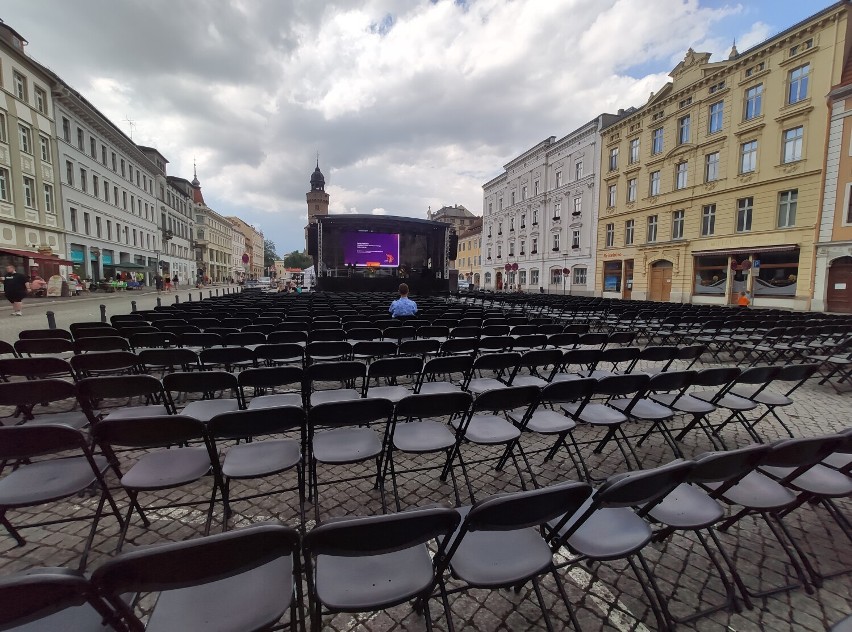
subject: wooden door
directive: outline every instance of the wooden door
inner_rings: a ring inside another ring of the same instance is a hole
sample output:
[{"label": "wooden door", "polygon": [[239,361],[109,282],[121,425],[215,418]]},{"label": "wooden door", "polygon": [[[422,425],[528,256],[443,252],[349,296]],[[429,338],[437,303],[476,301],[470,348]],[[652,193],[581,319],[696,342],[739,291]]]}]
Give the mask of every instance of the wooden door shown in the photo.
[{"label": "wooden door", "polygon": [[632,293],[634,270],[634,260],[625,260],[624,265],[623,299],[627,300],[631,299]]},{"label": "wooden door", "polygon": [[844,257],[834,261],[829,269],[828,275],[827,302],[827,310],[831,312],[837,312],[852,313],[852,257]]},{"label": "wooden door", "polygon": [[653,264],[650,269],[649,288],[649,300],[664,302],[670,301],[673,264],[667,261],[660,261]]}]

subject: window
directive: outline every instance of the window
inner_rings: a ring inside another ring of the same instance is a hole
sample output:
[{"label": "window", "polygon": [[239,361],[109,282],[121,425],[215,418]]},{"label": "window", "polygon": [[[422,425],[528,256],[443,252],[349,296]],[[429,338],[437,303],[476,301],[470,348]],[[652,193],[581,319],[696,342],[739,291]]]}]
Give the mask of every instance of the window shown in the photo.
[{"label": "window", "polygon": [[526,213],[522,213],[520,217],[520,228],[523,229],[526,227]]},{"label": "window", "polygon": [[486,272],[484,276],[484,281],[485,285],[490,285],[491,281],[491,274],[490,272]]},{"label": "window", "polygon": [[536,238],[532,238],[531,241],[531,254],[537,254],[537,245],[538,239]]},{"label": "window", "polygon": [[579,248],[580,246],[580,231],[578,230],[573,230],[572,235],[572,248]]},{"label": "window", "polygon": [[709,295],[724,296],[727,284],[727,277],[729,269],[728,256],[716,256],[714,257],[695,257],[694,262],[694,293],[701,295]]},{"label": "window", "polygon": [[106,222],[107,236],[107,240],[111,240],[112,238],[112,224],[111,220],[107,220]]},{"label": "window", "polygon": [[691,96],[680,101],[678,106],[679,108],[683,108],[688,106],[692,104],[693,100]]},{"label": "window", "polygon": [[555,178],[556,176],[556,185],[554,186],[558,187],[562,186],[562,171],[560,170],[561,171],[556,171]]},{"label": "window", "polygon": [[516,195],[514,191],[511,194],[511,205],[514,205],[516,202]]},{"label": "window", "polygon": [[112,170],[115,172],[117,169],[117,158],[115,152],[111,152],[111,162]]},{"label": "window", "polygon": [[806,64],[790,70],[788,77],[788,103],[793,104],[805,100],[808,95],[808,85],[810,65]]},{"label": "window", "polygon": [[0,168],[0,200],[6,201],[10,201],[10,188],[9,171],[4,168]]},{"label": "window", "polygon": [[532,214],[532,225],[534,226],[538,224],[537,219],[537,209],[533,209]]},{"label": "window", "polygon": [[558,285],[562,284],[562,269],[558,268],[551,269],[551,274],[550,283],[553,285]]},{"label": "window", "polygon": [[745,77],[749,77],[755,74],[764,70],[765,68],[765,62],[761,62],[753,67],[748,68],[745,72]]},{"label": "window", "polygon": [[531,269],[533,270],[530,270],[530,284],[533,285],[538,285],[539,281],[539,270],[535,269]]},{"label": "window", "polygon": [[487,249],[487,260],[491,260],[492,256],[492,248],[489,246]]},{"label": "window", "polygon": [[672,213],[672,240],[678,240],[683,239],[684,235],[685,210],[677,210]]},{"label": "window", "polygon": [[513,217],[509,219],[509,229],[510,231],[514,231],[515,229],[515,218]]},{"label": "window", "polygon": [[646,243],[653,243],[657,241],[658,225],[658,215],[650,215],[647,220],[647,226]]},{"label": "window", "polygon": [[514,256],[515,254],[514,242],[510,242],[509,244],[508,253],[509,256]]},{"label": "window", "polygon": [[790,48],[789,53],[790,57],[794,56],[809,49],[813,47],[813,38],[810,38],[800,43],[795,45]]},{"label": "window", "polygon": [[63,117],[62,120],[63,134],[63,138],[66,142],[70,142],[70,122],[67,118]]},{"label": "window", "polygon": [[713,152],[705,156],[704,182],[710,182],[718,180],[719,170],[720,152]]},{"label": "window", "polygon": [[624,243],[626,245],[631,245],[634,243],[635,229],[635,220],[632,219],[625,222]]},{"label": "window", "polygon": [[96,159],[97,153],[97,143],[95,138],[91,137],[90,138],[90,156],[94,159]]},{"label": "window", "polygon": [[503,210],[503,199],[502,197],[497,201],[499,202],[498,206],[498,210],[501,211]]},{"label": "window", "polygon": [[559,233],[555,233],[552,237],[552,250],[555,251],[559,251],[560,247],[560,235]]},{"label": "window", "polygon": [[30,128],[20,123],[19,126],[20,148],[22,152],[29,154],[33,154],[32,137],[32,133]]},{"label": "window", "polygon": [[110,190],[110,186],[108,181],[104,179],[104,200],[107,202],[111,201],[110,200],[110,194],[109,196]]},{"label": "window", "polygon": [[575,197],[573,200],[573,216],[580,216],[582,213],[582,197]]},{"label": "window", "polygon": [[107,164],[107,153],[106,146],[102,144],[101,147],[101,161],[104,166],[108,165]]},{"label": "window", "polygon": [[4,113],[0,110],[0,142],[7,142],[7,138],[6,131],[7,130],[6,123],[6,117]]},{"label": "window", "polygon": [[701,235],[704,236],[710,236],[714,235],[715,231],[716,204],[709,204],[702,207],[702,212]]},{"label": "window", "polygon": [[609,292],[619,292],[621,289],[622,267],[622,261],[605,261],[603,267],[604,286],[602,290]]},{"label": "window", "polygon": [[752,225],[753,197],[748,197],[737,200],[737,217],[736,228],[737,232],[747,232],[751,230]]},{"label": "window", "polygon": [[35,87],[34,91],[35,95],[36,109],[41,113],[47,115],[47,96],[45,90],[39,87]]},{"label": "window", "polygon": [[498,236],[503,234],[502,227],[502,221],[498,222],[498,229],[497,234]]},{"label": "window", "polygon": [[41,159],[46,162],[50,162],[51,158],[50,141],[48,137],[40,135],[40,147]]},{"label": "window", "polygon": [[77,145],[79,150],[82,151],[84,150],[84,133],[82,129],[78,128],[77,131]]},{"label": "window", "polygon": [[534,196],[535,196],[539,194],[539,181],[537,180],[535,181],[534,182]]},{"label": "window", "polygon": [[25,77],[16,71],[13,71],[13,85],[15,94],[17,98],[23,101],[27,101],[27,83]]},{"label": "window", "polygon": [[99,238],[103,237],[102,236],[102,222],[101,218],[96,216],[95,220],[96,232],[96,236]]},{"label": "window", "polygon": [[587,268],[574,268],[573,275],[573,284],[578,285],[586,285],[587,281]]},{"label": "window", "polygon": [[650,173],[649,178],[649,195],[653,197],[654,196],[658,196],[660,193],[660,186],[661,174],[659,170]]},{"label": "window", "polygon": [[87,192],[88,187],[87,176],[87,172],[84,168],[80,168],[80,187],[83,192]]},{"label": "window", "polygon": [[687,115],[678,119],[678,144],[684,144],[689,143],[690,139],[690,124],[691,120],[690,115]]},{"label": "window", "polygon": [[608,186],[608,199],[607,206],[611,208],[615,207],[616,203],[617,191],[617,186],[614,184]]},{"label": "window", "polygon": [[561,218],[561,202],[556,202],[554,205],[554,211],[553,220],[557,220]]},{"label": "window", "polygon": [[629,146],[629,164],[634,164],[639,162],[640,154],[640,142],[638,138],[630,139]]},{"label": "window", "polygon": [[711,105],[709,111],[709,124],[708,133],[711,134],[721,131],[723,126],[724,108],[724,102],[720,101]]},{"label": "window", "polygon": [[119,201],[119,197],[118,190],[117,186],[113,186],[113,204],[118,207]]},{"label": "window", "polygon": [[75,185],[74,184],[74,164],[70,161],[66,161],[66,183],[71,186]]},{"label": "window", "polygon": [[122,177],[126,177],[125,162],[123,158],[122,158],[120,162],[121,166],[121,173]]},{"label": "window", "polygon": [[756,277],[754,281],[754,296],[795,296],[799,271],[799,261],[800,251],[796,249],[791,251],[775,253],[763,253],[759,256],[760,264],[756,271]]},{"label": "window", "polygon": [[502,245],[498,244],[496,248],[497,248],[497,257],[499,260],[502,256]]},{"label": "window", "polygon": [[636,201],[637,189],[637,178],[630,178],[627,183],[627,201],[628,203]]},{"label": "window", "polygon": [[582,160],[578,160],[575,164],[575,179],[578,180],[582,178],[583,176],[583,162]]},{"label": "window", "polygon": [[795,227],[798,194],[798,190],[790,190],[788,191],[783,191],[779,193],[778,217],[778,228]]},{"label": "window", "polygon": [[525,240],[521,240],[520,243],[520,255],[524,255],[525,253]]},{"label": "window", "polygon": [[745,97],[744,120],[749,120],[761,116],[762,112],[762,96],[763,88],[762,84],[758,84],[747,89],[745,93]]},{"label": "window", "polygon": [[74,232],[78,232],[77,219],[77,210],[73,208],[70,209],[71,230]]},{"label": "window", "polygon": [[675,188],[679,190],[687,187],[688,173],[688,162],[683,162],[676,165],[676,169]]},{"label": "window", "polygon": [[755,171],[756,167],[757,141],[755,140],[741,144],[740,169],[740,173],[749,173]]},{"label": "window", "polygon": [[83,214],[84,233],[87,235],[90,235],[90,217],[89,213],[85,212]]},{"label": "window", "polygon": [[712,94],[719,91],[724,89],[725,87],[725,80],[713,85],[708,89],[708,94]]},{"label": "window", "polygon": [[100,197],[99,180],[98,176],[93,174],[92,182],[93,188],[93,196],[96,197]]},{"label": "window", "polygon": [[605,247],[610,247],[614,246],[614,223],[608,223],[605,227]]},{"label": "window", "polygon": [[661,127],[653,130],[652,133],[652,155],[656,155],[663,152],[664,144],[663,128]]},{"label": "window", "polygon": [[43,186],[44,197],[45,207],[44,205],[45,212],[51,214],[55,213],[54,205],[53,200],[53,190],[51,185],[45,184]]},{"label": "window", "polygon": [[782,162],[787,163],[801,160],[802,156],[802,149],[803,129],[802,125],[794,128],[783,131],[783,151]]},{"label": "window", "polygon": [[618,151],[619,151],[617,147],[610,149],[609,158],[609,170],[612,171],[616,170],[618,167]]},{"label": "window", "polygon": [[521,200],[523,201],[527,199],[527,187],[525,184],[522,188],[521,195]]},{"label": "window", "polygon": [[24,203],[26,207],[33,208],[37,208],[35,197],[35,180],[28,177],[23,177],[24,193]]}]

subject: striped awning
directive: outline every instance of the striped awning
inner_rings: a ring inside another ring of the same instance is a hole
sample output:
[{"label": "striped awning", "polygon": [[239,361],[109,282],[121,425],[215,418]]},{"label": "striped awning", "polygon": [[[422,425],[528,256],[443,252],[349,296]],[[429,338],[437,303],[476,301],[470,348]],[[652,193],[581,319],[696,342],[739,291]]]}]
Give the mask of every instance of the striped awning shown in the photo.
[{"label": "striped awning", "polygon": [[701,256],[722,256],[746,254],[758,254],[772,252],[783,252],[796,250],[800,249],[798,245],[794,244],[790,245],[762,246],[735,248],[713,250],[693,251],[692,256],[696,257]]}]

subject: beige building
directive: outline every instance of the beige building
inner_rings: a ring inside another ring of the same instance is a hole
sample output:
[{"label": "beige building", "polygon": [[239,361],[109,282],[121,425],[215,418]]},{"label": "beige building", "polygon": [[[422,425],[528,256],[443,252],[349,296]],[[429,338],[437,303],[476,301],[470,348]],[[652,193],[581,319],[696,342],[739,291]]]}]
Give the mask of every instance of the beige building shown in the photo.
[{"label": "beige building", "polygon": [[264,238],[263,233],[259,231],[253,226],[238,217],[230,216],[226,219],[232,221],[233,229],[238,231],[243,235],[245,243],[245,251],[249,258],[248,262],[245,266],[246,279],[257,279],[263,276],[270,276],[264,269]]},{"label": "beige building", "polygon": [[710,62],[710,53],[689,52],[670,74],[672,79],[644,105],[602,132],[600,207],[595,287],[606,297],[714,304],[735,303],[741,290],[752,294],[754,306],[809,309],[812,292],[814,246],[826,137],[826,96],[839,81],[848,49],[848,2],[839,2],[741,54],[734,48],[726,61]]},{"label": "beige building", "polygon": [[461,231],[458,235],[458,251],[455,265],[459,272],[459,277],[464,279],[481,288],[481,277],[482,261],[481,257],[482,235],[482,217],[476,217],[471,225]]},{"label": "beige building", "polygon": [[232,233],[233,229],[231,220],[220,215],[206,205],[202,196],[200,184],[197,179],[193,181],[194,196],[196,261],[198,269],[210,282],[226,282],[233,274],[232,254],[233,242]]}]

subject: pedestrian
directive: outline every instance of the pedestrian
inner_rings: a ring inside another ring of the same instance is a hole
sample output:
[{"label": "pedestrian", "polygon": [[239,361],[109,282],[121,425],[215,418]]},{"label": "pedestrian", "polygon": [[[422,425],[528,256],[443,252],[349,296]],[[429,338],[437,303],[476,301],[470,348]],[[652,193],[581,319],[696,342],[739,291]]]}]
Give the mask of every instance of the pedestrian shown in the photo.
[{"label": "pedestrian", "polygon": [[14,265],[9,264],[6,268],[6,273],[4,277],[4,292],[7,299],[12,305],[13,309],[11,316],[22,316],[22,302],[30,287],[27,276],[17,271]]},{"label": "pedestrian", "polygon": [[172,278],[172,283],[176,291],[178,290],[178,276],[176,273]]},{"label": "pedestrian", "polygon": [[390,304],[389,311],[393,318],[413,316],[417,314],[417,306],[415,302],[408,298],[409,288],[405,282],[399,285],[399,298],[395,300]]},{"label": "pedestrian", "polygon": [[155,287],[158,294],[163,290],[164,284],[164,280],[162,276],[158,273],[154,276]]},{"label": "pedestrian", "polygon": [[749,307],[750,303],[749,297],[745,291],[741,291],[738,301],[738,305],[742,307]]},{"label": "pedestrian", "polygon": [[166,276],[164,280],[165,288],[166,292],[169,293],[171,292],[171,286],[172,288],[171,279],[169,276]]}]

